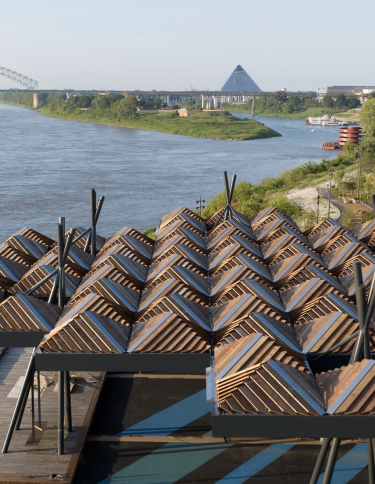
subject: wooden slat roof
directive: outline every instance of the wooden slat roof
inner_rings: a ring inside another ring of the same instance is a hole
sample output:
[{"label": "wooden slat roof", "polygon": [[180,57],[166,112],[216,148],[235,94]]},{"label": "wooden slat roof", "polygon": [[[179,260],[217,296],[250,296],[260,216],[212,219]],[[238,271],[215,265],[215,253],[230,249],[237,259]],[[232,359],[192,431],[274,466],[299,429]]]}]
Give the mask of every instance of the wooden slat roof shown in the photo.
[{"label": "wooden slat roof", "polygon": [[[206,221],[189,210],[180,207],[163,218],[154,241],[133,228],[125,227],[108,239],[96,238],[99,252],[95,258],[81,250],[87,241],[85,236],[73,248],[68,261],[66,278],[69,300],[45,349],[51,352],[121,352],[133,347],[133,352],[188,353],[206,352],[213,345],[235,374],[245,375],[249,368],[264,361],[272,362],[272,355],[289,366],[299,365],[305,354],[323,352],[355,331],[358,326],[351,269],[352,260],[360,260],[364,270],[364,279],[368,288],[375,268],[375,258],[364,242],[371,239],[371,225],[351,232],[332,220],[322,222],[303,234],[295,222],[274,207],[269,207],[249,219],[234,210],[232,219],[219,221],[222,210]],[[53,241],[27,229],[23,229],[0,247],[0,264],[4,257],[6,268],[18,267],[21,277],[14,281],[9,277],[5,283],[7,291],[16,294],[24,292],[56,267],[56,249]],[[119,346],[115,348],[103,331],[113,324],[112,338],[117,334],[118,324],[133,332],[129,346],[120,337]],[[246,348],[249,340],[253,342],[243,356],[243,366],[233,366],[231,348]],[[53,278],[33,294],[33,298],[49,295],[53,283]],[[29,270],[12,262],[35,263]],[[90,336],[86,346],[80,342],[86,330]],[[350,352],[352,342],[343,349]],[[86,229],[78,228],[77,235]],[[306,412],[318,411],[310,407]]]},{"label": "wooden slat roof", "polygon": [[16,332],[39,331],[46,333],[53,329],[59,316],[60,312],[59,308],[33,297],[22,294],[19,294],[8,298],[0,303],[0,341],[1,339],[1,332]]}]

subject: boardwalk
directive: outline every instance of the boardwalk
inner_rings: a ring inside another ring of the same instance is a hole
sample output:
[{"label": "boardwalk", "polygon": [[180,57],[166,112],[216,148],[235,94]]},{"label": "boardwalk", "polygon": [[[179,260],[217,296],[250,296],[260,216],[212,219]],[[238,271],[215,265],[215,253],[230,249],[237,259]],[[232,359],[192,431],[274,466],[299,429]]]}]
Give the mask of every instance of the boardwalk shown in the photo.
[{"label": "boardwalk", "polygon": [[[72,392],[73,432],[65,434],[65,455],[57,456],[57,394],[53,392],[58,378],[51,373],[41,373],[54,379],[47,388],[41,399],[42,405],[42,427],[45,427],[44,432],[35,434],[41,438],[37,444],[30,443],[31,437],[31,401],[29,397],[20,431],[15,431],[7,454],[0,454],[0,482],[25,483],[29,482],[38,483],[50,482],[49,477],[53,474],[59,474],[64,477],[61,482],[68,483],[72,481],[79,458],[102,385],[104,374],[90,373],[76,373],[77,378]],[[7,349],[0,360],[0,404],[1,408],[0,427],[0,440],[2,446],[17,400],[17,390],[24,374],[31,354],[31,349],[17,348]],[[36,424],[38,424],[36,407]],[[35,402],[37,408],[37,398]]]}]

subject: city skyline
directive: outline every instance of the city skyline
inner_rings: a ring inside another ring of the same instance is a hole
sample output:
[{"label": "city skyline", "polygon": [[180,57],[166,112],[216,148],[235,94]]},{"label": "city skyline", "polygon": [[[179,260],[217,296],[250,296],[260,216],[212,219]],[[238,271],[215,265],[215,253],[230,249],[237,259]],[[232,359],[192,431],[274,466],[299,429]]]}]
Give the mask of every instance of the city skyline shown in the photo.
[{"label": "city skyline", "polygon": [[[169,90],[202,89],[219,90],[239,63],[263,91],[273,91],[285,88],[291,91],[316,91],[318,87],[330,85],[373,85],[375,81],[375,68],[370,61],[365,47],[371,43],[371,19],[375,11],[375,5],[368,1],[364,1],[366,14],[359,18],[348,14],[353,10],[349,1],[333,1],[328,5],[321,0],[316,1],[312,7],[291,0],[281,3],[272,0],[266,6],[240,1],[230,10],[223,0],[199,2],[192,0],[187,9],[169,0],[162,0],[156,4],[150,1],[128,2],[108,1],[104,9],[102,3],[96,0],[77,3],[68,0],[62,5],[40,0],[32,4],[22,0],[16,4],[7,1],[2,7],[2,17],[0,21],[0,42],[11,47],[4,49],[0,58],[0,65],[16,71],[38,80],[40,89],[46,89]],[[0,78],[0,87],[18,87],[13,82]]]}]

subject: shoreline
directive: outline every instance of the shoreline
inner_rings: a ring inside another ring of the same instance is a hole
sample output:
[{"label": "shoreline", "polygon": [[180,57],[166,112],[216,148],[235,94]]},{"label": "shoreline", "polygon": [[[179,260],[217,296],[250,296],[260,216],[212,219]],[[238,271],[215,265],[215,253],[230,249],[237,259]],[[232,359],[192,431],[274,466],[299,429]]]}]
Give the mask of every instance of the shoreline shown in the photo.
[{"label": "shoreline", "polygon": [[[257,139],[266,139],[276,137],[281,137],[282,135],[276,131],[255,120],[249,120],[251,124],[249,133],[241,131],[228,133],[228,137],[219,137],[214,135],[202,135],[199,133],[204,132],[204,128],[218,132],[235,129],[231,124],[234,120],[221,117],[215,120],[215,116],[199,116],[197,123],[204,126],[198,128],[198,134],[193,134],[190,132],[182,132],[194,128],[194,116],[187,118],[170,118],[156,117],[155,114],[142,114],[137,118],[129,118],[134,123],[121,121],[116,122],[112,121],[103,121],[92,119],[83,119],[84,116],[76,116],[72,114],[64,116],[54,112],[52,113],[46,108],[43,107],[36,109],[20,104],[0,100],[0,104],[6,104],[23,108],[38,112],[43,116],[56,119],[86,123],[120,128],[137,129],[145,131],[197,138],[221,141],[251,141]],[[135,124],[149,121],[157,123],[170,122],[170,129],[153,129],[148,126],[138,126]],[[239,126],[243,126],[241,118],[238,118]],[[180,122],[180,126],[176,126],[176,119]],[[148,116],[148,118],[143,118],[140,116]],[[153,115],[157,119],[152,119]],[[171,125],[174,121],[175,125]]]}]

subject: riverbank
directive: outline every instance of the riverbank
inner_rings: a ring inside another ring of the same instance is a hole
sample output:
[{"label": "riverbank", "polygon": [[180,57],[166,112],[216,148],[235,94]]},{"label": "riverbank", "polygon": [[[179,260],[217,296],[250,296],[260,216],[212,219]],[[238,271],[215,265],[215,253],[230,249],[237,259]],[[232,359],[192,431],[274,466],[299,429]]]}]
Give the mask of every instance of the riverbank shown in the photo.
[{"label": "riverbank", "polygon": [[[290,119],[305,119],[309,117],[319,117],[324,115],[328,112],[332,115],[337,116],[341,116],[345,117],[347,111],[343,111],[337,108],[332,108],[312,107],[305,110],[301,111],[290,113],[266,111],[259,111],[255,110],[255,115],[263,117],[272,117]],[[244,113],[252,114],[252,109],[246,105],[229,105],[227,109],[231,112]],[[345,119],[353,119],[349,115],[349,117]],[[356,110],[351,110],[347,112],[355,111]]]},{"label": "riverbank", "polygon": [[[147,112],[138,112],[131,115],[125,115],[109,108],[96,109],[90,108],[68,107],[66,103],[63,101],[57,104],[44,106],[37,110],[44,116],[73,121],[93,123],[97,124],[158,132],[179,135],[220,140],[235,140],[241,141],[277,137],[282,135],[254,119],[242,119],[232,115],[228,111],[201,112],[195,113],[187,117],[178,116],[176,110]],[[2,100],[0,95],[0,103],[16,105],[30,109],[30,105],[26,102],[19,103],[9,100]]]},{"label": "riverbank", "polygon": [[92,115],[89,110],[63,114],[58,113],[47,108],[42,108],[38,110],[45,116],[74,121],[95,123],[98,124],[173,134],[187,136],[220,140],[237,140],[241,141],[282,136],[279,133],[252,119],[241,119],[226,112],[200,112],[187,117],[176,116],[175,111],[156,112],[146,113],[139,112],[134,116],[124,119],[117,119],[104,113],[99,116]]}]

